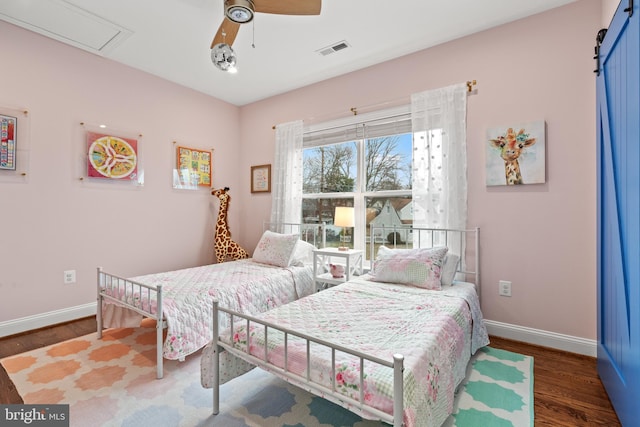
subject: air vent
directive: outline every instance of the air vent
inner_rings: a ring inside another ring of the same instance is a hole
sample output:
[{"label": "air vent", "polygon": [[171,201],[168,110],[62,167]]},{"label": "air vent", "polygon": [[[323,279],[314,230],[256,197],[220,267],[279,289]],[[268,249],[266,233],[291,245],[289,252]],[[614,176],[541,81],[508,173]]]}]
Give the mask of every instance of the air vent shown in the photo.
[{"label": "air vent", "polygon": [[343,40],[332,45],[321,49],[316,51],[317,52],[323,56],[327,56],[328,55],[350,47],[350,46],[347,42]]}]

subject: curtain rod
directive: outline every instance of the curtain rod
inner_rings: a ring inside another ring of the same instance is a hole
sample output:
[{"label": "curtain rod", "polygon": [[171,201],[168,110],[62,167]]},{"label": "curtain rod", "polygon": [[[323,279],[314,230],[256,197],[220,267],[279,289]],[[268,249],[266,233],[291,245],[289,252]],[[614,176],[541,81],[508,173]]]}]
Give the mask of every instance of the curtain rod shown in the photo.
[{"label": "curtain rod", "polygon": [[[366,105],[359,108],[368,109],[366,108],[378,107],[394,103],[405,100],[404,96],[403,98],[399,98],[394,100],[382,102],[382,103]],[[467,93],[470,94],[476,89],[473,88],[477,85],[477,81],[475,80],[466,81]],[[358,107],[351,107],[350,112],[354,115],[358,114]],[[274,130],[276,129],[276,125],[273,125],[272,128]]]}]

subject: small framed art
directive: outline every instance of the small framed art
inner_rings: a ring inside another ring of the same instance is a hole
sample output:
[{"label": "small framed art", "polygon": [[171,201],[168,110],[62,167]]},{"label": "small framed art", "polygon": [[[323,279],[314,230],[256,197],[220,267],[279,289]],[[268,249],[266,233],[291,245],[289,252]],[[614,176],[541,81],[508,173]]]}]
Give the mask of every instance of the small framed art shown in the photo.
[{"label": "small framed art", "polygon": [[0,183],[26,183],[29,181],[30,147],[30,119],[28,110],[24,109],[16,109],[5,107],[0,105]]},{"label": "small framed art", "polygon": [[486,157],[486,185],[491,186],[529,184],[538,184],[545,183],[546,178],[545,153],[546,148],[545,133],[545,120],[538,120],[533,122],[523,123],[513,123],[503,126],[492,127],[487,130]]},{"label": "small framed art", "polygon": [[180,188],[196,188],[200,187],[211,188],[212,162],[212,152],[210,151],[182,146],[176,148],[176,167],[178,171],[180,183]]},{"label": "small framed art", "polygon": [[111,180],[118,180],[134,182],[138,180],[138,143],[137,139],[109,134],[86,131],[86,145],[88,153],[87,158],[87,176],[91,178]]},{"label": "small framed art", "polygon": [[17,118],[11,116],[0,114],[0,169],[16,171],[16,166],[17,148],[16,144],[17,124]]},{"label": "small framed art", "polygon": [[251,166],[251,193],[271,192],[271,164],[265,165]]},{"label": "small framed art", "polygon": [[84,187],[101,188],[111,187],[121,189],[125,188],[138,189],[144,187],[144,170],[142,162],[142,133],[113,128],[109,125],[81,122],[77,134],[79,143],[77,152],[79,181]]}]

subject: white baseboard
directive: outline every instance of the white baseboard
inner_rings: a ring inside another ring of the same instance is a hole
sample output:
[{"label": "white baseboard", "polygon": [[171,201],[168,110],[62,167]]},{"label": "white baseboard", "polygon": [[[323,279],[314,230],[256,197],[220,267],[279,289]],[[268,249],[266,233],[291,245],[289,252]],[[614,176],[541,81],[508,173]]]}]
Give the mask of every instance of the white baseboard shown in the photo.
[{"label": "white baseboard", "polygon": [[485,319],[485,323],[490,335],[528,343],[593,357],[597,357],[597,341],[536,329],[493,321]]},{"label": "white baseboard", "polygon": [[20,333],[78,319],[91,316],[96,314],[96,302],[74,307],[53,311],[3,322],[0,322],[0,337],[3,337]]}]

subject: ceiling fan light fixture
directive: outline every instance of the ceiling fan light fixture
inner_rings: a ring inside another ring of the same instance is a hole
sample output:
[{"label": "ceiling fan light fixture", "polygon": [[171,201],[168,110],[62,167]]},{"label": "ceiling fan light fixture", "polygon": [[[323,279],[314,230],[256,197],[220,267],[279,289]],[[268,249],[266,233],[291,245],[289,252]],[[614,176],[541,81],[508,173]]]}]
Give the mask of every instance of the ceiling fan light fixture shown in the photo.
[{"label": "ceiling fan light fixture", "polygon": [[233,73],[237,72],[236,63],[236,57],[235,53],[232,48],[228,44],[224,43],[220,43],[211,48],[211,58],[214,65],[220,70],[229,72]]},{"label": "ceiling fan light fixture", "polygon": [[230,20],[234,22],[242,24],[249,22],[253,19],[254,15],[254,6],[252,0],[225,0],[225,16]]}]

